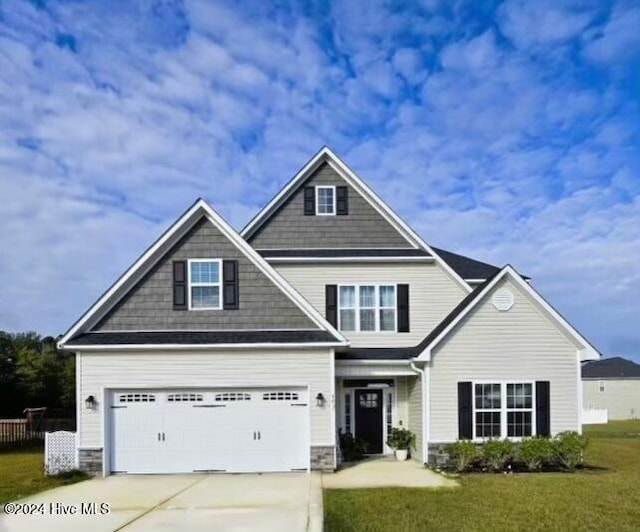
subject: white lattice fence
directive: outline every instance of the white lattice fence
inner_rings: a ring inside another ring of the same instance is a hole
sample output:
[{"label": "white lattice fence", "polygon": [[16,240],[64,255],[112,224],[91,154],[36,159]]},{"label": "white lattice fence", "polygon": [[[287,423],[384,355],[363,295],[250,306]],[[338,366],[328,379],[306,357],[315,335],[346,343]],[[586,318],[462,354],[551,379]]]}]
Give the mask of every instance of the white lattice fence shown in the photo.
[{"label": "white lattice fence", "polygon": [[49,475],[53,475],[72,470],[77,468],[76,433],[67,431],[58,431],[54,432],[49,432],[45,433],[45,474]]}]

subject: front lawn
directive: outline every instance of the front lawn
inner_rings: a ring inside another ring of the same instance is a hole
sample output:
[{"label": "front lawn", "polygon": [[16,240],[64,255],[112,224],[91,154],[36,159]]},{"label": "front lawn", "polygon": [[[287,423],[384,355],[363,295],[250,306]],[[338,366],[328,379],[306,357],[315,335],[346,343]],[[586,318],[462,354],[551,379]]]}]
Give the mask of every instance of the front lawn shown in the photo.
[{"label": "front lawn", "polygon": [[82,473],[75,472],[59,477],[47,477],[43,474],[44,466],[44,452],[42,446],[0,452],[0,506],[7,502],[16,500],[51,488],[74,483],[89,478]]},{"label": "front lawn", "polygon": [[640,421],[623,421],[588,428],[586,432],[591,441],[587,453],[587,463],[592,469],[575,473],[501,474],[472,474],[460,478],[461,488],[436,490],[395,488],[362,490],[326,490],[324,496],[326,529],[331,532],[338,531],[511,530],[640,530]]}]

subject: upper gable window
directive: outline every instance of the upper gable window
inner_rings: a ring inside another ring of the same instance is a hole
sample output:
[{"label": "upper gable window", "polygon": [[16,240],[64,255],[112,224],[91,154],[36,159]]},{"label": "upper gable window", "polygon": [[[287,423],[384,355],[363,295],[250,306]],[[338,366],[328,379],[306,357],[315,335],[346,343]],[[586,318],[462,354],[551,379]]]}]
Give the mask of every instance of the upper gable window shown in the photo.
[{"label": "upper gable window", "polygon": [[316,215],[336,215],[336,186],[318,186],[316,189]]},{"label": "upper gable window", "polygon": [[191,259],[189,262],[189,308],[193,310],[217,310],[222,308],[221,287],[221,260],[217,259]]}]

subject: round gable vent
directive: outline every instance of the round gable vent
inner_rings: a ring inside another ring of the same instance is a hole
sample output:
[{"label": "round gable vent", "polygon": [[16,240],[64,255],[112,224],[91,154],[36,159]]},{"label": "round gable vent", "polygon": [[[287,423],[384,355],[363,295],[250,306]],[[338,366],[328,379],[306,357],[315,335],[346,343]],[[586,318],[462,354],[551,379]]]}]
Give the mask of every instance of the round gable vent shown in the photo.
[{"label": "round gable vent", "polygon": [[512,291],[506,288],[501,288],[494,293],[492,300],[492,302],[495,308],[500,311],[509,311],[514,304],[514,295]]}]

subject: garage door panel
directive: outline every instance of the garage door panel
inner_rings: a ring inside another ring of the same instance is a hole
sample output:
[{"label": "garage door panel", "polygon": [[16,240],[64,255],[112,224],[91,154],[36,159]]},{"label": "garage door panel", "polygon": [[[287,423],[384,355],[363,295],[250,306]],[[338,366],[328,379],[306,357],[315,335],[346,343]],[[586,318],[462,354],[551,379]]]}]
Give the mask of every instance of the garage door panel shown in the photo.
[{"label": "garage door panel", "polygon": [[306,389],[150,390],[141,392],[121,391],[113,393],[112,426],[112,470],[134,473],[179,473],[197,471],[261,472],[307,469],[309,464],[309,414]]}]

